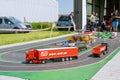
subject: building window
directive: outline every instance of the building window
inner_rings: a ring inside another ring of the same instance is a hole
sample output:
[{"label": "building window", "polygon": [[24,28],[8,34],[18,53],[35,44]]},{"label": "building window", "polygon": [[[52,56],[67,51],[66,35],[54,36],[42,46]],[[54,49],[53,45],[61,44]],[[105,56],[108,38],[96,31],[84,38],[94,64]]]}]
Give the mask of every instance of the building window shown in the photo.
[{"label": "building window", "polygon": [[87,0],[87,16],[90,16],[93,11],[99,13],[100,11],[100,0]]},{"label": "building window", "polygon": [[87,15],[91,15],[92,9],[92,5],[88,4],[87,7]]},{"label": "building window", "polygon": [[95,0],[95,6],[99,6],[100,2],[99,0]]},{"label": "building window", "polygon": [[2,24],[2,19],[0,19],[0,24]]},{"label": "building window", "polygon": [[104,9],[104,16],[106,16],[106,9]]},{"label": "building window", "polygon": [[104,8],[107,8],[107,0],[105,0]]},{"label": "building window", "polygon": [[94,11],[98,13],[99,13],[99,7],[95,6]]},{"label": "building window", "polygon": [[92,4],[92,0],[87,0],[87,2]]}]

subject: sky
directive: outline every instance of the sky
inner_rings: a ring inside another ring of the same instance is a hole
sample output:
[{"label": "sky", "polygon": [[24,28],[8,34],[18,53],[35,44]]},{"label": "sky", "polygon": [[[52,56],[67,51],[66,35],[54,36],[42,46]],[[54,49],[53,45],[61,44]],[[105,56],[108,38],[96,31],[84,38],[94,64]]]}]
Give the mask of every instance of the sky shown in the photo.
[{"label": "sky", "polygon": [[58,1],[59,9],[59,14],[68,14],[72,12],[73,10],[73,0],[56,0]]}]

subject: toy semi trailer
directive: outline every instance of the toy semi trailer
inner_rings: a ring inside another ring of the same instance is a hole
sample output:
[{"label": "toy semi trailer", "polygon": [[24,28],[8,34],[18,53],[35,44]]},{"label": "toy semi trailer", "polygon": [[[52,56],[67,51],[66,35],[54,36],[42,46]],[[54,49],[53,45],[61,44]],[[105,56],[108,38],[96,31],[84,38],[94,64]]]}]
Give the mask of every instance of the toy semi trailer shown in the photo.
[{"label": "toy semi trailer", "polygon": [[26,63],[32,63],[36,64],[40,63],[44,64],[45,63],[49,60],[56,61],[54,60],[66,61],[76,59],[78,58],[78,48],[76,47],[64,47],[60,48],[56,48],[42,49],[33,49],[29,51],[26,52]]},{"label": "toy semi trailer", "polygon": [[102,43],[101,45],[97,46],[94,48],[93,47],[92,54],[95,56],[99,56],[99,58],[101,54],[106,55],[104,54],[108,53],[108,47],[107,43]]}]

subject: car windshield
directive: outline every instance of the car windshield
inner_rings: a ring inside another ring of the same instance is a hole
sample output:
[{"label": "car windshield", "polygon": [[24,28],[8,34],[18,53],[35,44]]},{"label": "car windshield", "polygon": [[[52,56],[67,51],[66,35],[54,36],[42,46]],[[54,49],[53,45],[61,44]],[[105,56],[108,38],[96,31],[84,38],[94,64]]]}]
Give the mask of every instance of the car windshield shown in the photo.
[{"label": "car windshield", "polygon": [[14,23],[23,23],[17,19],[13,17],[8,18]]},{"label": "car windshield", "polygon": [[70,19],[70,17],[68,16],[61,16],[59,19],[59,21],[69,21]]}]

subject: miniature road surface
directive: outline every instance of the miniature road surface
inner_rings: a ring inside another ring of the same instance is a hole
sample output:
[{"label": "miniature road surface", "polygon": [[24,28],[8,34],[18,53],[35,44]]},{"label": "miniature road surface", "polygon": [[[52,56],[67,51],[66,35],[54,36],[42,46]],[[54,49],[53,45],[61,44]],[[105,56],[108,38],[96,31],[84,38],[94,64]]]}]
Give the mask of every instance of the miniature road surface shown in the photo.
[{"label": "miniature road surface", "polygon": [[[79,56],[78,60],[69,61],[63,62],[49,62],[46,64],[25,64],[25,52],[31,49],[35,49],[50,48],[59,47],[61,46],[54,44],[62,41],[64,41],[67,39],[65,38],[59,38],[52,40],[40,42],[36,42],[27,44],[10,47],[0,49],[0,71],[42,71],[53,70],[57,70],[71,68],[83,66],[98,62],[102,60],[106,57],[112,52],[119,47],[120,43],[119,38],[120,40],[120,35],[117,35],[119,36],[115,39],[109,39],[105,41],[110,45],[110,46],[108,54],[100,56],[102,57],[100,58],[96,58],[92,56],[91,50],[87,50],[89,51],[85,53],[80,55]],[[92,44],[92,47],[97,45],[101,43],[102,42],[104,41],[102,40],[97,38],[95,43]]]}]

